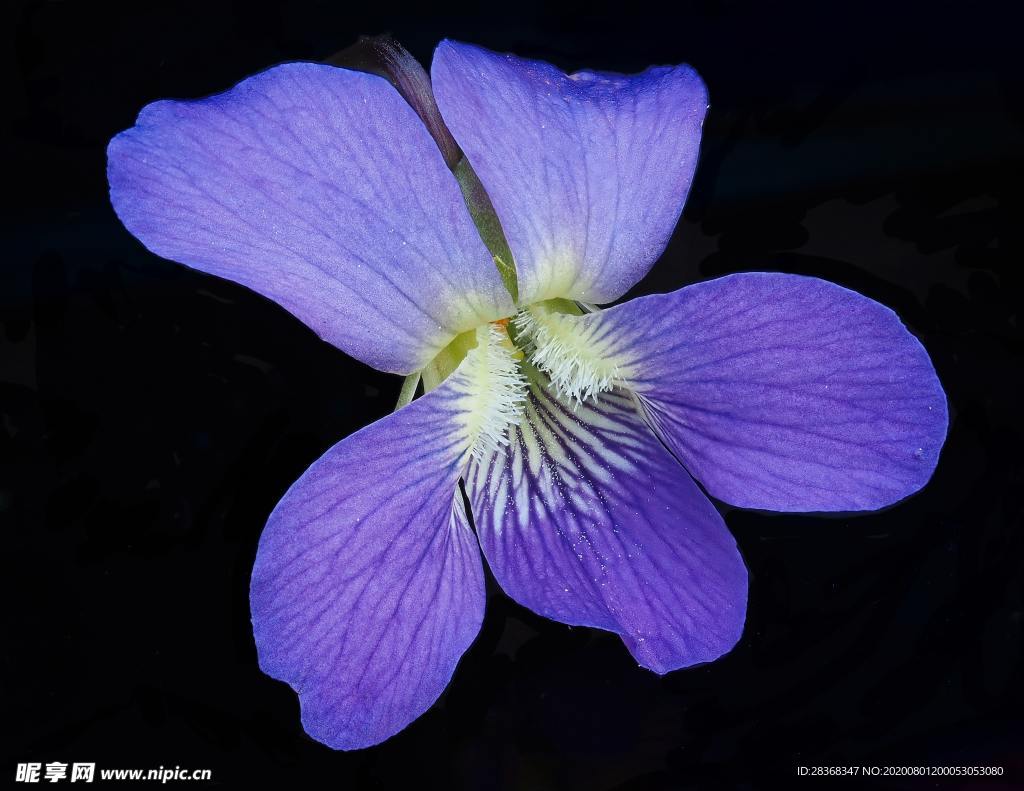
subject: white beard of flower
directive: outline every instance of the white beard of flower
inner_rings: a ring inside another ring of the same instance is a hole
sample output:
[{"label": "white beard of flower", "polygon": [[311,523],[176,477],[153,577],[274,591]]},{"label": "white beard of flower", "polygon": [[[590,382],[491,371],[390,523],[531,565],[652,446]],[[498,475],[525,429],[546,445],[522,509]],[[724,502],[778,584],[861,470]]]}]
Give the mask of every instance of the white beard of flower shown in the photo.
[{"label": "white beard of flower", "polygon": [[556,391],[564,397],[573,401],[577,407],[583,403],[612,388],[620,376],[619,367],[594,336],[594,332],[584,331],[577,317],[558,312],[542,304],[535,304],[519,311],[512,322],[517,333],[517,343],[521,344],[531,363],[547,375]]},{"label": "white beard of flower", "polygon": [[461,416],[472,456],[480,461],[509,442],[509,427],[518,422],[524,410],[528,389],[527,379],[522,372],[513,347],[504,328],[492,323],[477,329],[477,346],[469,351],[459,373],[460,382],[453,382],[459,391]]}]

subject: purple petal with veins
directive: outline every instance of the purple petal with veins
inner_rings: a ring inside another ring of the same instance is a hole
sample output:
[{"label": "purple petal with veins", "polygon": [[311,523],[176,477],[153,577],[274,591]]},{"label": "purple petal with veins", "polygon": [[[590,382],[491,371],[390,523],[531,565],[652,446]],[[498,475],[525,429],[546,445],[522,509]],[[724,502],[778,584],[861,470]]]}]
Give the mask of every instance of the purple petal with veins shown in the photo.
[{"label": "purple petal with veins", "polygon": [[457,334],[509,314],[513,306],[442,156],[417,114],[387,81],[375,75],[311,63],[294,63],[273,68],[239,83],[227,92],[197,101],[159,101],[144,108],[134,127],[112,139],[107,153],[112,203],[125,226],[153,252],[200,270],[239,282],[278,302],[331,343],[376,368],[405,375],[421,368]]},{"label": "purple petal with veins", "polygon": [[639,394],[657,431],[709,493],[736,506],[782,511],[876,510],[924,487],[934,471],[946,434],[948,418],[945,394],[924,348],[891,310],[855,292],[816,278],[774,273],[746,273],[697,284],[669,294],[643,297],[577,320],[577,330],[616,361],[625,383]]},{"label": "purple petal with veins", "polygon": [[334,748],[351,749],[373,745],[396,733],[425,711],[444,690],[459,659],[478,632],[485,606],[482,567],[477,541],[469,528],[457,484],[468,450],[457,420],[459,400],[450,380],[445,385],[345,439],[330,449],[297,480],[274,510],[261,537],[251,581],[252,620],[260,667],[269,675],[289,683],[300,696],[303,726],[312,737]]},{"label": "purple petal with veins", "polygon": [[743,630],[748,576],[735,542],[715,508],[647,427],[627,393],[607,393],[575,410],[547,391],[534,387],[524,417],[512,431],[510,445],[471,465],[466,480],[482,548],[497,581],[510,596],[541,615],[569,624],[596,627],[618,633],[640,664],[659,673],[714,659],[733,647]]},{"label": "purple petal with veins", "polygon": [[488,192],[516,261],[521,299],[525,304],[557,296],[601,304],[616,299],[644,276],[664,250],[683,207],[696,166],[702,122],[707,108],[707,88],[690,66],[654,67],[636,76],[585,71],[568,76],[550,64],[492,52],[475,46],[444,40],[435,51],[431,75],[437,102],[445,121]]}]

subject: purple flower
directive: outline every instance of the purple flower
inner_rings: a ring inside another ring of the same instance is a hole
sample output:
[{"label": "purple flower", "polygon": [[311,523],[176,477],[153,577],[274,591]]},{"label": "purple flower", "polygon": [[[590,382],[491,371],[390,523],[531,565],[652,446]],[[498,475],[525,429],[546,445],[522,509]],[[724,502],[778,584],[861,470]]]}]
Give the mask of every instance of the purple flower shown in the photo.
[{"label": "purple flower", "polygon": [[[718,511],[699,489],[736,506],[781,511],[860,511],[888,506],[924,486],[934,470],[947,428],[946,399],[927,354],[892,311],[858,294],[822,280],[774,273],[738,274],[599,310],[639,281],[659,257],[680,214],[694,171],[707,96],[700,78],[688,66],[652,68],[634,77],[587,71],[567,76],[551,66],[446,41],[434,53],[432,83],[440,113],[492,201],[515,263],[496,268],[440,150],[411,106],[381,77],[307,62],[278,66],[205,100],[154,102],[109,147],[112,204],[127,228],[154,253],[252,287],[285,307],[332,344],[381,371],[423,375],[427,394],[333,446],[292,486],[271,515],[258,549],[251,585],[252,619],[261,668],[298,691],[305,730],[333,748],[351,749],[379,743],[403,728],[435,702],[480,627],[484,608],[482,553],[504,591],[543,617],[617,632],[640,665],[659,673],[715,659],[732,648],[742,633],[747,593],[745,564]],[[463,479],[477,527],[474,535],[458,488]]]}]

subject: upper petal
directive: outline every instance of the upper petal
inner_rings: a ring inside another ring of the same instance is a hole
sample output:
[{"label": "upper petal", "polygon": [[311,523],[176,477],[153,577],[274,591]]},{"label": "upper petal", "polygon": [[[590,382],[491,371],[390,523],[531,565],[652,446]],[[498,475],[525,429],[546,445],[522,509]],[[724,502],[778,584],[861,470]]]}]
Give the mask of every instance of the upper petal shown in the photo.
[{"label": "upper petal", "polygon": [[227,92],[197,101],[159,101],[144,108],[134,127],[113,138],[107,151],[112,205],[127,228],[156,254],[246,285],[284,306],[329,342],[378,369],[400,373],[417,371],[459,332],[510,313],[511,300],[469,216],[457,184],[418,116],[385,79],[372,75],[308,62],[279,66],[244,80]]},{"label": "upper petal", "polygon": [[871,510],[890,504],[920,489],[933,474],[946,433],[948,420],[946,397],[925,349],[891,310],[855,292],[815,278],[773,273],[746,273],[697,284],[669,294],[642,297],[595,314],[573,319],[589,346],[614,362],[623,381],[639,394],[655,427],[692,473],[715,496],[734,505],[781,511]]},{"label": "upper petal", "polygon": [[503,227],[516,262],[521,303],[561,297],[597,303],[613,301],[643,277],[663,250],[683,207],[697,161],[701,126],[707,107],[707,90],[690,66],[656,67],[637,75],[582,72],[568,76],[549,64],[491,52],[474,46],[444,40],[435,51],[431,79],[441,114],[488,192]]},{"label": "upper petal", "polygon": [[748,578],[741,556],[719,513],[644,423],[629,395],[621,391],[607,393],[575,410],[550,390],[534,386],[523,418],[511,434],[509,445],[470,465],[465,478],[481,545],[498,583],[517,601],[548,618],[617,632],[640,664],[659,673],[714,659],[732,648],[743,630]]},{"label": "upper petal", "polygon": [[303,725],[310,735],[331,747],[348,750],[378,743],[405,727],[436,700],[450,679],[457,662],[477,634],[484,610],[484,585],[478,545],[468,524],[457,484],[471,443],[464,418],[466,384],[459,373],[431,393],[336,444],[304,473],[275,508],[260,539],[250,588],[254,634],[261,668],[269,675],[289,683],[300,696]]}]

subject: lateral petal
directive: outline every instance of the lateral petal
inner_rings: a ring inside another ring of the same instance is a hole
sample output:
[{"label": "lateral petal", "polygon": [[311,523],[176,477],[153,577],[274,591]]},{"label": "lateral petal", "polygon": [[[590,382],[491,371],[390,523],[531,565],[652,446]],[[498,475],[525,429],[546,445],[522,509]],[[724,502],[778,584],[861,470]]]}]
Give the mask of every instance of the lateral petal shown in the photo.
[{"label": "lateral petal", "polygon": [[484,609],[484,582],[477,542],[468,524],[457,482],[468,458],[470,439],[464,418],[465,384],[458,371],[453,378],[430,393],[334,445],[298,479],[275,508],[260,539],[251,582],[251,613],[260,666],[270,676],[288,682],[299,694],[304,728],[312,737],[336,749],[354,749],[376,744],[398,732],[432,705],[447,685],[458,661],[478,632]]},{"label": "lateral petal", "polygon": [[782,511],[870,511],[898,501],[924,486],[934,471],[947,432],[947,399],[925,349],[891,309],[846,288],[815,278],[775,273],[744,273],[693,285],[669,294],[642,297],[595,314],[568,319],[590,349],[615,362],[620,382],[638,393],[656,430],[710,494],[736,506]]}]

